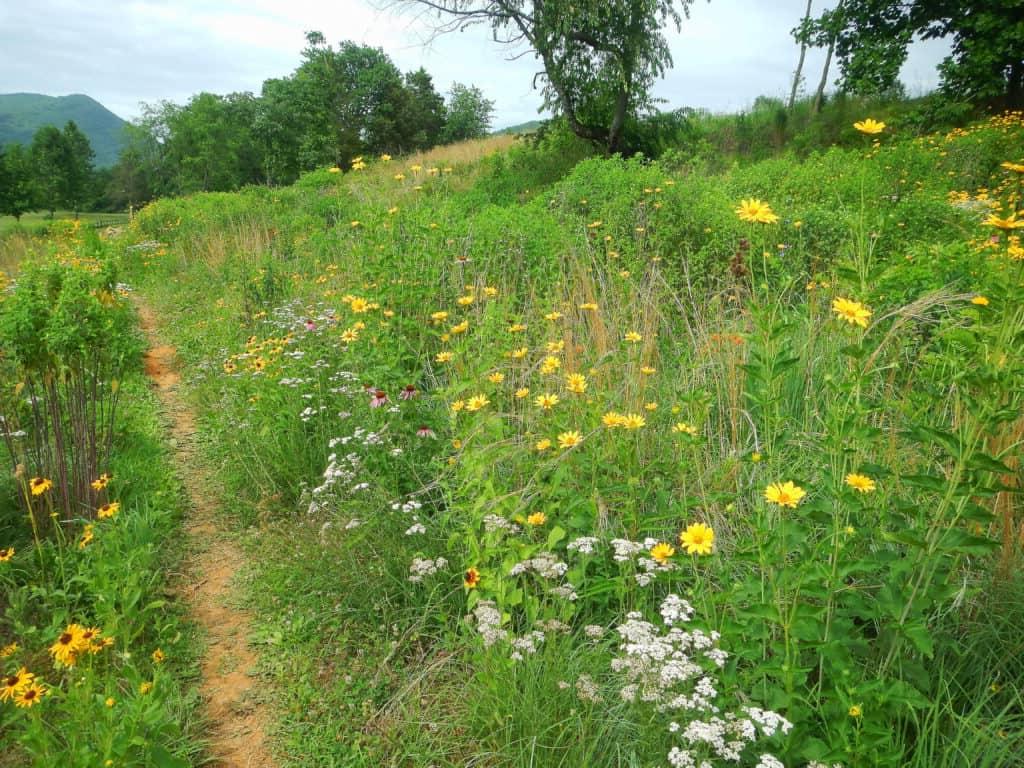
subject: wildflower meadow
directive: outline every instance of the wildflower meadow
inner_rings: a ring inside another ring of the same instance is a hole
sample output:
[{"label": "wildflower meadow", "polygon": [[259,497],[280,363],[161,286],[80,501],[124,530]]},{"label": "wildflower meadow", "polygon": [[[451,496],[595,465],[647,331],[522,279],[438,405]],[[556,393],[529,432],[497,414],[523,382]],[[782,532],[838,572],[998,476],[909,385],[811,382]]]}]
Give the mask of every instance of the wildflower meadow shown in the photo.
[{"label": "wildflower meadow", "polygon": [[[305,174],[294,185],[157,200],[119,231],[55,226],[11,272],[0,302],[0,427],[6,471],[0,487],[0,739],[0,766],[179,766],[207,764],[212,710],[234,671],[250,682],[230,708],[264,744],[269,766],[841,767],[1008,767],[1024,762],[1024,517],[1019,496],[1024,387],[1024,115],[1009,112],[947,132],[921,135],[867,114],[848,127],[850,145],[715,170],[698,158],[586,157],[573,139],[552,131],[531,142],[477,142],[406,157],[375,156]],[[217,638],[249,649],[252,666],[203,665],[204,630],[183,569],[217,535],[231,542],[220,559],[245,628]],[[173,351],[174,383],[161,383],[151,364],[154,338]],[[210,528],[186,527],[195,509],[210,509]],[[144,312],[156,319],[144,338],[138,322]]]}]

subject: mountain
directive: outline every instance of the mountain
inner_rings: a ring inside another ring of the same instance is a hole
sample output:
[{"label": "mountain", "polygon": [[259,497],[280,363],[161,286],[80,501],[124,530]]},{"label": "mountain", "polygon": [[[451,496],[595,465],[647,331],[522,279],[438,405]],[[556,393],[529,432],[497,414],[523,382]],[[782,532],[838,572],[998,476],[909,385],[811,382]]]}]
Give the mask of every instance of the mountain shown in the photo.
[{"label": "mountain", "polygon": [[0,146],[15,142],[29,145],[36,130],[43,125],[51,124],[61,129],[70,120],[74,121],[82,132],[88,137],[95,153],[95,164],[98,168],[111,166],[116,162],[121,144],[122,132],[125,121],[88,96],[80,94],[57,97],[27,93],[0,94]]},{"label": "mountain", "polygon": [[494,132],[495,135],[511,134],[524,134],[536,132],[544,122],[540,120],[535,120],[500,129]]}]

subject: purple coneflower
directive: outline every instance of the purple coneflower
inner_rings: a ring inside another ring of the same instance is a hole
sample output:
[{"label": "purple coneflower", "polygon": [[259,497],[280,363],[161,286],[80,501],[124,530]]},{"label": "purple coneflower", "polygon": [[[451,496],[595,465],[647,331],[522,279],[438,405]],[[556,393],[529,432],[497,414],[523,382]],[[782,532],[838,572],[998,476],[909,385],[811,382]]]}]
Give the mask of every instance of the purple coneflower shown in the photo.
[{"label": "purple coneflower", "polygon": [[315,322],[311,319],[307,319],[303,322],[307,331],[311,331],[315,330],[316,326]]},{"label": "purple coneflower", "polygon": [[374,391],[373,396],[370,402],[370,408],[377,408],[382,406],[388,402],[388,398],[386,392],[378,389]]},{"label": "purple coneflower", "polygon": [[419,427],[416,433],[418,437],[427,438],[435,438],[436,436],[435,432],[429,427],[424,425]]},{"label": "purple coneflower", "polygon": [[414,398],[417,394],[417,390],[414,385],[408,384],[401,390],[399,395],[400,399],[405,400],[410,400]]}]

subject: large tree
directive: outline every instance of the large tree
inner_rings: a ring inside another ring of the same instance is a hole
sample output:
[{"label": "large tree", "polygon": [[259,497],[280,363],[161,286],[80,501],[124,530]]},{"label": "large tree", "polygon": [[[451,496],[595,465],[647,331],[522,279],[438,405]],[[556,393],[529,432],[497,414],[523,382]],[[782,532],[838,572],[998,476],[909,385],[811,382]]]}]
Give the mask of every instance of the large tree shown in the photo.
[{"label": "large tree", "polygon": [[403,119],[406,124],[405,132],[411,148],[421,150],[428,149],[440,143],[446,117],[445,99],[435,90],[431,76],[422,68],[405,74],[405,86],[408,95],[406,113]]},{"label": "large tree", "polygon": [[68,121],[62,132],[63,148],[63,171],[61,179],[60,201],[65,208],[73,211],[76,218],[94,193],[94,176],[93,160],[95,155],[88,138],[73,121]]},{"label": "large tree", "polygon": [[30,153],[23,145],[16,143],[7,146],[0,154],[0,214],[13,216],[17,221],[25,213],[33,209],[34,195],[32,162]]},{"label": "large tree", "polygon": [[544,70],[534,78],[542,81],[545,106],[563,116],[577,135],[597,143],[611,153],[619,149],[626,120],[652,106],[650,90],[656,78],[662,76],[672,63],[668,43],[661,29],[670,23],[678,29],[694,0],[503,0],[396,0],[398,4],[416,5],[439,16],[434,30],[439,34],[479,24],[490,25],[494,41],[514,48],[524,46],[538,57]]},{"label": "large tree", "polygon": [[61,203],[64,180],[66,155],[64,138],[60,130],[52,125],[46,125],[39,128],[34,135],[31,147],[31,157],[33,173],[33,185],[36,195],[35,202],[37,207],[48,211],[52,218]]},{"label": "large tree", "polygon": [[493,101],[486,99],[478,87],[454,83],[449,92],[444,129],[442,135],[444,143],[448,143],[484,137],[489,133],[494,106]]},{"label": "large tree", "polygon": [[845,0],[797,29],[797,37],[812,44],[833,46],[841,72],[841,85],[845,90],[865,94],[881,93],[897,87],[899,71],[906,58],[908,46],[916,36],[926,39],[949,38],[952,44],[952,52],[940,65],[943,90],[953,97],[967,99],[993,107],[1018,108],[1024,106],[1024,3],[1020,0]]}]

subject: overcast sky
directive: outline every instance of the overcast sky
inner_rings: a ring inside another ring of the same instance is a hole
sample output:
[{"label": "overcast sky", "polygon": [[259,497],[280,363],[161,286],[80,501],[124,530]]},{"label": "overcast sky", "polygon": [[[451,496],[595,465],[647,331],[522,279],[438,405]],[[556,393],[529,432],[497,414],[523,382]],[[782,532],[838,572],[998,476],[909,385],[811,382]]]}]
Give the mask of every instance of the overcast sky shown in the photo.
[{"label": "overcast sky", "polygon": [[[530,86],[539,64],[530,56],[508,61],[508,51],[491,42],[488,29],[481,27],[443,37],[426,46],[428,23],[411,12],[399,15],[379,10],[367,0],[0,0],[0,93],[33,92],[55,95],[85,92],[127,120],[139,115],[139,103],[167,99],[181,104],[197,92],[259,91],[264,79],[288,75],[299,65],[305,30],[321,30],[332,44],[347,39],[383,48],[403,71],[425,66],[442,93],[455,81],[476,84],[496,103],[495,128],[535,119],[541,98]],[[687,106],[722,111],[747,107],[759,95],[787,95],[798,52],[790,34],[804,10],[806,0],[697,0],[681,32],[667,31],[676,65],[655,91],[672,108]],[[946,54],[947,44],[936,41],[914,44],[902,78],[912,94],[936,86],[935,64]],[[824,58],[823,51],[810,51],[804,68],[811,88],[816,85]]]}]

